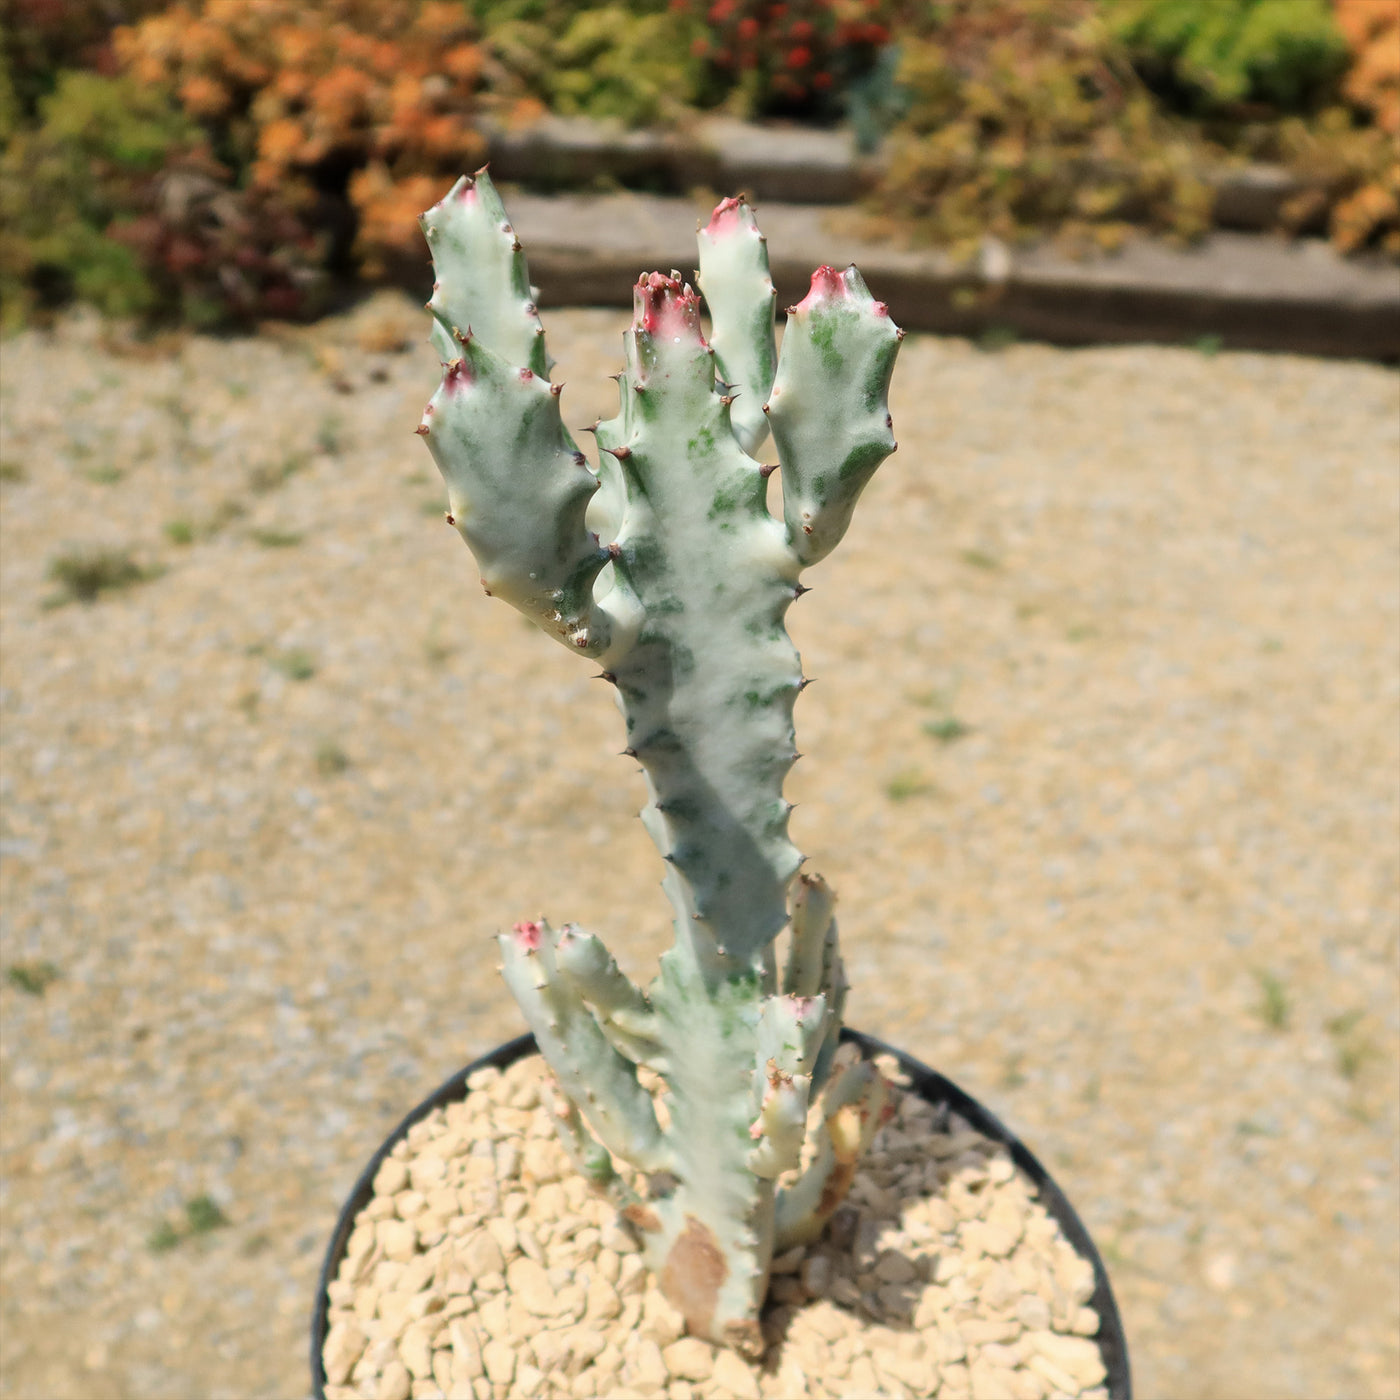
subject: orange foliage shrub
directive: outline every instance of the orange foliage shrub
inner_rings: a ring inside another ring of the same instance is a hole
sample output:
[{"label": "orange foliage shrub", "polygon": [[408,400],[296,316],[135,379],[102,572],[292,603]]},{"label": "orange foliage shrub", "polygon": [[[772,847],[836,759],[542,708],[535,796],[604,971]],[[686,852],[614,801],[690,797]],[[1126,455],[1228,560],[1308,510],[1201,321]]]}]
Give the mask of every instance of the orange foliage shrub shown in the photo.
[{"label": "orange foliage shrub", "polygon": [[276,190],[294,205],[309,209],[319,194],[345,195],[358,216],[357,252],[372,275],[391,254],[418,250],[417,214],[440,193],[441,181],[481,162],[485,143],[473,127],[482,61],[465,8],[446,0],[206,0],[182,4],[115,32],[118,59],[139,81],[171,87],[186,112],[212,132],[217,152],[244,175],[251,190]]},{"label": "orange foliage shrub", "polygon": [[1344,83],[1344,94],[1350,102],[1371,112],[1378,127],[1392,135],[1400,135],[1400,0],[1333,0],[1338,25],[1345,35],[1352,54],[1352,63]]},{"label": "orange foliage shrub", "polygon": [[1333,0],[1336,19],[1350,46],[1353,61],[1343,84],[1343,94],[1349,102],[1368,113],[1375,125],[1373,130],[1350,133],[1345,139],[1345,154],[1357,151],[1353,160],[1341,162],[1356,173],[1331,210],[1330,231],[1334,242],[1345,251],[1376,244],[1393,256],[1400,255],[1400,153],[1395,138],[1400,135],[1400,0]]}]

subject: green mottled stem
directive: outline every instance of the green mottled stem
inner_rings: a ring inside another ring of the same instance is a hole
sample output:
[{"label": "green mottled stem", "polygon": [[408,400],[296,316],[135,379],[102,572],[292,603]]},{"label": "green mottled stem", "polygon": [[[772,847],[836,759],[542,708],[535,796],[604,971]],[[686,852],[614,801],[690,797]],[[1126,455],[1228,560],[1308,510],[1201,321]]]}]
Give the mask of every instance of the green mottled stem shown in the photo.
[{"label": "green mottled stem", "polygon": [[614,589],[645,618],[632,642],[599,658],[615,683],[626,721],[628,747],[645,769],[651,799],[642,819],[671,868],[665,883],[677,919],[677,940],[707,982],[748,971],[786,922],[786,889],[802,859],[787,837],[788,805],[782,794],[783,779],[796,756],[791,707],[803,682],[799,659],[782,622],[796,591],[797,560],[766,508],[766,481],[759,464],[741,450],[729,425],[729,404],[715,390],[712,352],[700,335],[698,299],[673,279],[654,274],[637,286],[637,320],[628,335],[621,412],[597,428],[599,447],[621,463],[628,500],[616,541]]}]

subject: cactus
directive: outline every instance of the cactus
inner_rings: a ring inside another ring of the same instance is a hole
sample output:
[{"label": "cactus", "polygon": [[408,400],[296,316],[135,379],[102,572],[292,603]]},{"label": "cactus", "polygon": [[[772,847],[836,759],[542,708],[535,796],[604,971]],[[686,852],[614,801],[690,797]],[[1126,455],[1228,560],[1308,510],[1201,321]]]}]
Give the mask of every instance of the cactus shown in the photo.
[{"label": "cactus", "polygon": [[[641,818],[668,866],[663,886],[674,912],[675,941],[646,992],[630,982],[594,934],[532,920],[499,937],[504,975],[557,1081],[558,1129],[576,1164],[636,1229],[661,1287],[695,1334],[757,1355],[763,1344],[758,1320],[774,1252],[815,1239],[841,1200],[885,1107],[887,1088],[872,1065],[835,1055],[846,988],[830,887],[799,869],[804,859],[789,839],[783,780],[794,759],[793,701],[806,683],[783,617],[803,588],[797,577],[840,542],[861,489],[894,446],[886,398],[901,332],[853,269],[818,268],[806,299],[789,311],[781,358],[775,354],[774,299],[765,243],[747,204],[724,199],[700,235],[700,279],[713,324],[706,342],[697,294],[675,274],[645,274],[636,286],[617,416],[594,424],[600,464],[595,472],[564,427],[522,249],[487,174],[464,178],[421,219],[438,276],[429,308],[444,374],[418,428],[448,485],[449,518],[474,553],[486,592],[504,598],[565,645],[598,663],[626,719],[627,753],[643,767],[649,798]],[[783,478],[783,520],[767,510],[768,467],[753,457],[771,429]],[[780,976],[773,942],[786,928],[789,942]],[[619,1159],[638,1171],[636,1188],[618,1170]]]}]

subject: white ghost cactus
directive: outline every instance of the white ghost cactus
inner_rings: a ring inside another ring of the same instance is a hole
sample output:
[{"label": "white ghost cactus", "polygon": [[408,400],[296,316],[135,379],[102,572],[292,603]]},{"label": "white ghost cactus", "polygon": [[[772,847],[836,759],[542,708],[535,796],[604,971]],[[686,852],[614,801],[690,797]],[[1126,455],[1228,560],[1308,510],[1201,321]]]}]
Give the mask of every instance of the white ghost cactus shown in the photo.
[{"label": "white ghost cactus", "polygon": [[[646,992],[631,983],[593,934],[529,921],[500,936],[504,974],[557,1081],[560,1133],[582,1172],[622,1206],[661,1285],[695,1334],[755,1354],[763,1347],[758,1320],[774,1253],[816,1238],[842,1199],[883,1112],[887,1088],[871,1064],[834,1059],[846,989],[830,888],[799,870],[782,784],[796,754],[792,712],[805,678],[783,622],[803,568],[826,556],[846,532],[857,496],[894,446],[886,393],[902,333],[853,269],[818,268],[806,299],[789,311],[781,358],[775,352],[773,287],[764,240],[746,204],[725,199],[700,234],[700,279],[713,324],[709,343],[701,332],[699,297],[675,275],[647,274],[638,282],[616,417],[594,424],[601,462],[595,473],[564,427],[521,247],[487,174],[463,179],[421,219],[436,265],[433,338],[445,370],[419,428],[449,488],[449,518],[472,549],[485,587],[603,669],[625,716],[628,754],[642,764],[650,797],[641,818],[668,865],[664,886],[675,913],[675,942]],[[767,467],[753,457],[771,428],[783,477],[784,519],[767,510]],[[659,1075],[670,1120],[664,1129],[638,1066]],[[642,1191],[625,1186],[617,1160],[645,1174]],[[773,941],[787,928],[789,949],[779,976]]]}]

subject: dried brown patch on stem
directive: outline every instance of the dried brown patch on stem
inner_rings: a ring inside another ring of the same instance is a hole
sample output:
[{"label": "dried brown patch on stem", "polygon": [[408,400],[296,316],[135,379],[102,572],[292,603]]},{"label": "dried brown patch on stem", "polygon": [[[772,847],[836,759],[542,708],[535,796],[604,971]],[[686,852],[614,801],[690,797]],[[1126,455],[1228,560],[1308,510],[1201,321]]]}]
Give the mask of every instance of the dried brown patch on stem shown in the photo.
[{"label": "dried brown patch on stem", "polygon": [[631,1223],[639,1229],[650,1233],[657,1231],[662,1228],[660,1219],[650,1207],[640,1203],[635,1203],[625,1206],[620,1213]]},{"label": "dried brown patch on stem", "polygon": [[669,1250],[660,1280],[661,1290],[683,1315],[690,1335],[707,1338],[712,1336],[712,1326],[720,1288],[728,1274],[728,1266],[712,1231],[693,1215],[687,1215],[685,1228]]},{"label": "dried brown patch on stem", "polygon": [[835,1165],[826,1182],[816,1209],[818,1219],[825,1221],[835,1211],[844,1199],[853,1183],[859,1160],[864,1115],[856,1104],[848,1104],[837,1110],[826,1122],[833,1149]]}]

